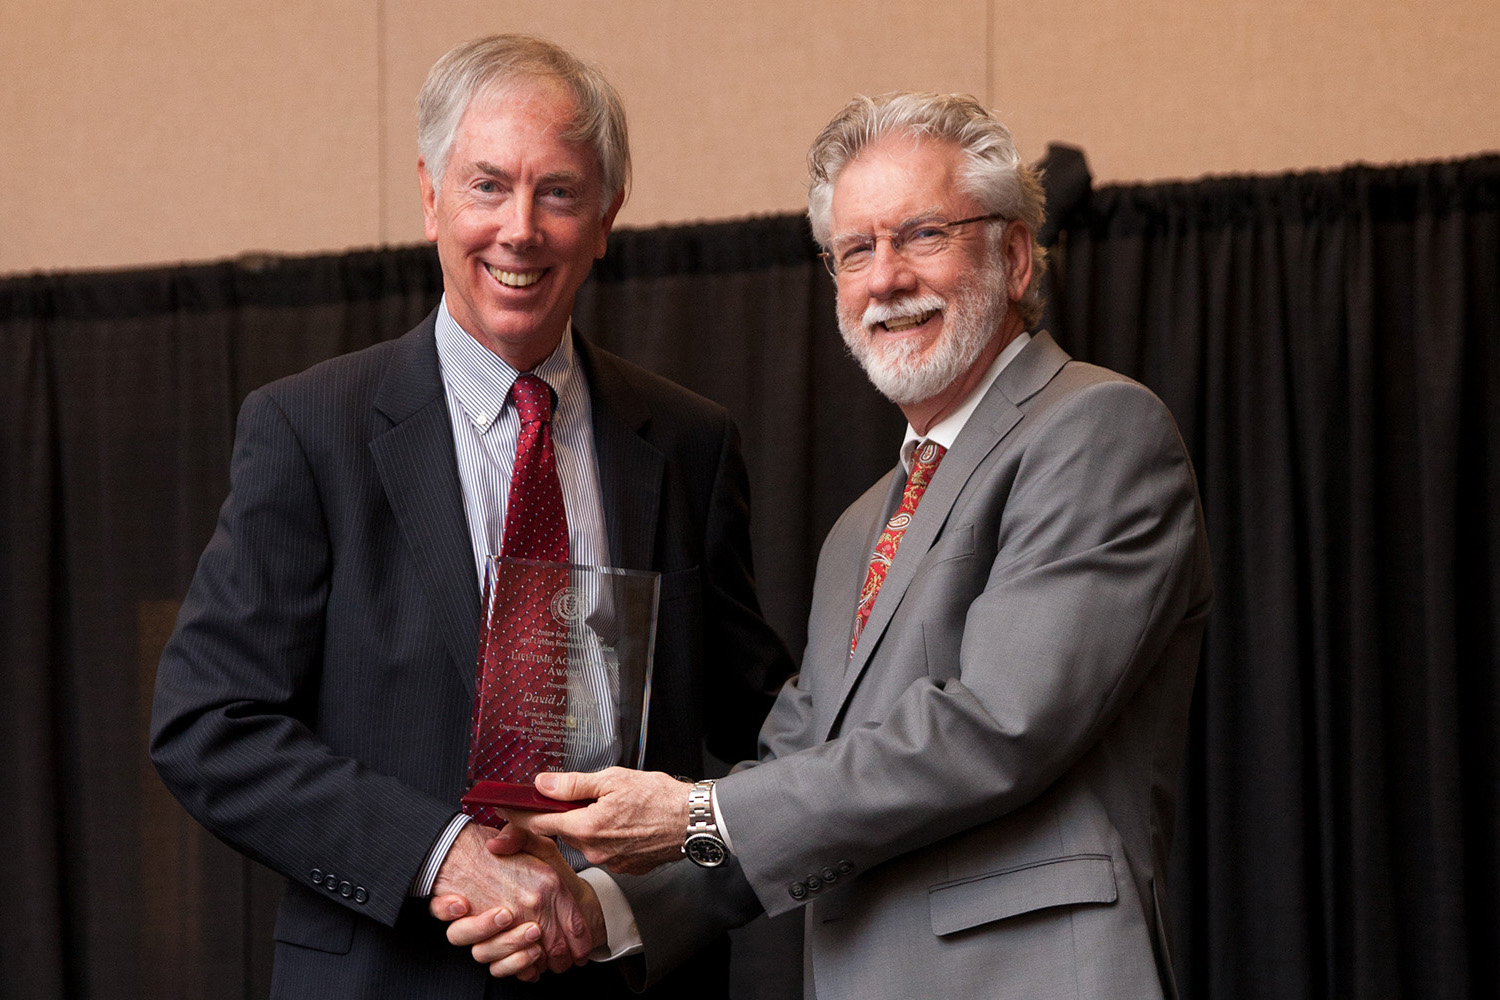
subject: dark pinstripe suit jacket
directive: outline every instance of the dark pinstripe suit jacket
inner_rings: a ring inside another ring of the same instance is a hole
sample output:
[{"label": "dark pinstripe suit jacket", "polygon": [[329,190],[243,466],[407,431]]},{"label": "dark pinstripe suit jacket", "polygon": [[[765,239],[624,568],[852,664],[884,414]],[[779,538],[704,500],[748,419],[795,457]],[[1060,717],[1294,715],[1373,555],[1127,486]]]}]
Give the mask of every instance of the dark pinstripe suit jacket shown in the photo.
[{"label": "dark pinstripe suit jacket", "polygon": [[[404,337],[320,365],[251,393],[240,413],[228,496],[159,668],[152,722],[152,755],[164,782],[199,821],[232,846],[283,874],[291,884],[278,914],[274,997],[525,995],[524,984],[495,987],[465,953],[451,947],[406,889],[463,792],[480,604],[431,317]],[[703,741],[721,759],[743,757],[791,660],[759,613],[749,558],[747,484],[735,427],[721,407],[584,342],[577,345],[590,385],[602,500],[612,557],[618,566],[661,571],[660,617],[647,765],[674,773],[701,773]],[[610,969],[591,968],[596,986],[552,976],[540,990],[590,996],[619,987]],[[723,981],[723,949],[714,969],[696,971],[711,982]]]}]

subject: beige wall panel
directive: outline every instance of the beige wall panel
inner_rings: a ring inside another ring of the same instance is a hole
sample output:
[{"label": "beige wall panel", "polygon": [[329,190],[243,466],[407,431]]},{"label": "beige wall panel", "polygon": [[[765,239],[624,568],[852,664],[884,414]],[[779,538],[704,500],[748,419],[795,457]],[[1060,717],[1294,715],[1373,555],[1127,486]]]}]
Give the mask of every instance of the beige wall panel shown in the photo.
[{"label": "beige wall panel", "polygon": [[1500,9],[1495,0],[1338,0],[1331,2],[1288,0],[1057,0],[1044,4],[995,0],[994,98],[1030,154],[1038,153],[1048,139],[1066,139],[1084,147],[1098,181],[1194,177],[1211,173],[1268,172],[1468,155],[1500,146]]},{"label": "beige wall panel", "polygon": [[760,0],[724,5],[693,2],[603,3],[574,0],[499,3],[467,0],[437,6],[415,0],[388,0],[386,74],[391,127],[387,130],[386,239],[396,243],[422,239],[415,173],[414,96],[432,62],[458,41],[499,30],[541,34],[600,64],[622,94],[631,121],[635,187],[619,224],[638,227],[663,223],[801,210],[804,206],[804,152],[817,131],[851,94],[920,86],[981,92],[985,85],[985,0],[871,0],[862,3],[818,4],[789,0]]},{"label": "beige wall panel", "polygon": [[0,273],[36,269],[75,269],[216,258],[251,250],[306,251],[374,243],[378,238],[379,111],[375,12],[368,0],[278,0],[247,5],[216,0],[3,0],[0,4]]},{"label": "beige wall panel", "polygon": [[1083,145],[1100,183],[1458,156],[1500,148],[1500,4],[1492,0],[1193,0],[1061,0],[1041,5],[1009,0],[873,0],[837,3],[761,0],[729,5],[684,2],[331,0],[316,4],[271,0],[248,7],[215,0],[0,0],[0,273],[212,259],[250,251],[311,252],[422,238],[414,168],[414,94],[432,61],[456,41],[495,30],[544,33],[601,63],[619,86],[631,113],[637,157],[636,190],[620,221],[633,226],[801,210],[805,145],[848,94],[911,87],[973,91],[1000,109],[1030,159],[1055,138]]}]

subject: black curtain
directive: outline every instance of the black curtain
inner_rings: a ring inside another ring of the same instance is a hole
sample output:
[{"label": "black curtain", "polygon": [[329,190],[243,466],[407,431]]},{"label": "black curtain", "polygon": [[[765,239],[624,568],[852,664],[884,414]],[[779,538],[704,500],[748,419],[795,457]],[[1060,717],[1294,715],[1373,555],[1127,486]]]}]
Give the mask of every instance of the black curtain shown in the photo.
[{"label": "black curtain", "polygon": [[327,357],[400,334],[430,309],[441,287],[426,249],[292,261],[257,261],[131,273],[24,277],[0,281],[0,533],[4,580],[0,601],[0,799],[6,811],[0,837],[0,996],[75,998],[265,997],[269,988],[270,933],[281,880],[214,841],[165,792],[145,755],[156,662],[228,485],[228,463],[238,403],[251,388]]},{"label": "black curtain", "polygon": [[[1186,997],[1479,997],[1499,991],[1500,700],[1497,696],[1497,369],[1500,322],[1500,160],[1092,190],[1078,154],[1054,149],[1048,186],[1053,203],[1050,327],[1073,354],[1141,378],[1173,408],[1198,465],[1219,594],[1199,680],[1172,882],[1180,979]],[[434,305],[441,285],[431,250],[417,248],[113,274],[0,279],[0,506],[4,591],[0,595],[0,795],[10,808],[0,845],[0,995],[76,997],[264,997],[277,879],[210,839],[164,793],[144,755],[155,660],[224,493],[235,408],[254,385],[406,330]],[[839,510],[893,462],[902,422],[843,354],[833,322],[832,290],[798,217],[617,234],[574,312],[585,335],[726,404],[741,422],[751,471],[760,590],[771,621],[799,649],[817,545]],[[785,975],[746,988],[763,997],[791,988]]]},{"label": "black curtain", "polygon": [[1077,355],[1137,377],[1161,394],[1176,416],[1196,462],[1215,564],[1216,600],[1198,685],[1172,884],[1179,968],[1187,997],[1476,997],[1500,995],[1500,873],[1495,839],[1500,832],[1500,632],[1500,157],[1456,163],[1100,190],[1062,226],[1053,310],[1058,337]]}]

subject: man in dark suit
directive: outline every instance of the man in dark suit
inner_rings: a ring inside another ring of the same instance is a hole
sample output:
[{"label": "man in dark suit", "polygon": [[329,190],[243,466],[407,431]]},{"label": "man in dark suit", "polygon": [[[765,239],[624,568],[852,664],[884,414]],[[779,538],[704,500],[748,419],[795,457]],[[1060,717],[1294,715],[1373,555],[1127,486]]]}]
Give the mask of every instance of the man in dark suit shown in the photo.
[{"label": "man in dark suit", "polygon": [[[1163,887],[1194,675],[1212,587],[1194,474],[1170,414],[1145,387],[1070,357],[1035,325],[1040,321],[1042,190],[1003,126],[972,99],[952,95],[899,94],[853,100],[820,135],[811,152],[810,220],[835,278],[842,335],[876,385],[910,421],[899,464],[842,515],[821,552],[801,674],[784,687],[762,731],[760,755],[711,787],[689,787],[668,775],[610,769],[596,774],[541,775],[536,784],[560,798],[599,797],[588,809],[517,819],[582,848],[590,861],[646,876],[624,880],[644,957],[637,970],[650,982],[727,923],[806,907],[807,994],[826,1000],[936,996],[1146,1000],[1173,995]],[[449,931],[484,959],[504,955],[506,939],[463,917]]]},{"label": "man in dark suit", "polygon": [[[559,972],[607,945],[584,919],[613,884],[581,881],[546,843],[504,858],[483,849],[492,833],[456,809],[466,789],[485,559],[504,541],[511,471],[521,469],[518,383],[531,379],[551,401],[549,458],[564,501],[570,561],[660,572],[660,608],[647,764],[676,773],[702,773],[704,746],[723,759],[742,755],[791,662],[758,611],[749,556],[747,483],[735,428],[721,408],[585,342],[569,326],[574,295],[604,247],[628,181],[628,145],[620,100],[598,71],[542,40],[503,35],[460,45],[435,65],[419,98],[419,170],[427,237],[437,244],[444,280],[443,303],[406,336],[320,365],[251,393],[240,412],[230,491],[160,664],[152,722],[152,756],[167,787],[216,835],[290,880],[277,920],[273,997],[608,995],[624,988],[607,967],[582,967],[536,986],[499,980],[444,938],[444,922],[464,913],[500,913],[494,926],[518,931],[536,964]],[[725,994],[727,944],[685,976],[692,997]]]}]

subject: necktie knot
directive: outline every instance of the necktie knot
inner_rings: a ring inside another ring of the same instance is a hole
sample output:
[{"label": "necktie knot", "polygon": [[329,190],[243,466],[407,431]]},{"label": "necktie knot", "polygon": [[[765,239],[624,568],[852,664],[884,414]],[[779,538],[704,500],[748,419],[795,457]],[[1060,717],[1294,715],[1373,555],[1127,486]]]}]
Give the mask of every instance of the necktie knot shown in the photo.
[{"label": "necktie knot", "polygon": [[912,469],[910,475],[911,480],[920,480],[924,489],[946,452],[945,447],[929,439],[918,444],[912,455]]},{"label": "necktie knot", "polygon": [[547,382],[535,375],[527,373],[519,376],[512,387],[511,394],[516,406],[521,423],[549,422],[552,414],[552,391]]}]

